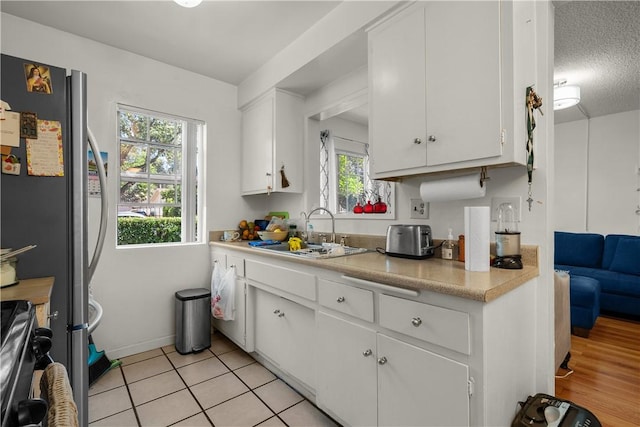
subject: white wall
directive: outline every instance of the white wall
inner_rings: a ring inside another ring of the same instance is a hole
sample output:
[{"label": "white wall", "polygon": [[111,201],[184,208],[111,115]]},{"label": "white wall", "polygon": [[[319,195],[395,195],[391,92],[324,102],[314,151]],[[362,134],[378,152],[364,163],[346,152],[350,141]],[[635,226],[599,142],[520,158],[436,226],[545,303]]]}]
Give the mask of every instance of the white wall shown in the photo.
[{"label": "white wall", "polygon": [[[94,336],[98,346],[107,350],[109,356],[115,358],[171,343],[174,335],[174,294],[177,290],[193,287],[208,287],[210,278],[208,243],[179,246],[115,249],[116,233],[115,209],[118,193],[115,169],[119,152],[116,136],[116,102],[201,120],[207,123],[207,144],[205,148],[206,210],[200,218],[205,220],[205,230],[236,227],[239,212],[252,212],[251,203],[239,197],[240,185],[236,168],[240,155],[240,115],[236,107],[238,88],[215,80],[9,15],[3,13],[1,33],[2,53],[63,67],[82,70],[88,74],[88,106],[89,124],[102,150],[108,152],[111,169],[108,179],[110,221],[103,253],[92,284],[95,297],[104,307],[104,317]],[[91,235],[96,235],[97,199],[90,199]]]},{"label": "white wall", "polygon": [[556,230],[578,232],[586,230],[586,199],[587,177],[587,121],[576,121],[567,123],[555,125],[555,160],[555,189],[554,208],[556,215]]},{"label": "white wall", "polygon": [[603,234],[640,234],[640,217],[635,213],[640,203],[640,194],[637,190],[640,186],[640,110],[626,112],[555,125],[556,155],[555,181],[556,189],[555,206],[556,230],[580,232],[588,231]]}]

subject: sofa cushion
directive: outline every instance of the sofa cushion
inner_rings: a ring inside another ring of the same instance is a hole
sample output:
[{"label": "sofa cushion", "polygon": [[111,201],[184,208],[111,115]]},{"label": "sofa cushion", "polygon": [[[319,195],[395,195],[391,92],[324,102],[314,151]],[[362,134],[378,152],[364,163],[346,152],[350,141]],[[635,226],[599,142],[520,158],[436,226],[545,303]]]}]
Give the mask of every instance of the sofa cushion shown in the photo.
[{"label": "sofa cushion", "polygon": [[615,254],[609,268],[612,271],[636,275],[640,275],[640,239],[621,238],[618,242]]},{"label": "sofa cushion", "polygon": [[567,265],[572,266],[597,268],[601,267],[604,247],[604,236],[593,233],[573,233],[556,231],[554,236],[555,246],[555,265]]},{"label": "sofa cushion", "polygon": [[638,276],[607,270],[595,270],[587,277],[592,277],[600,282],[601,292],[605,293],[629,296],[637,298],[640,298],[640,279]]},{"label": "sofa cushion", "polygon": [[621,239],[625,239],[640,240],[640,236],[627,235],[619,234],[610,234],[606,236],[604,244],[604,250],[602,258],[602,268],[606,269],[610,269],[611,262],[612,262],[615,256],[618,244]]},{"label": "sofa cushion", "polygon": [[597,307],[599,312],[599,304],[601,288],[598,280],[589,277],[574,275],[570,275],[570,303],[572,306],[589,307]]},{"label": "sofa cushion", "polygon": [[555,269],[569,272],[570,276],[583,276],[592,278],[598,280],[600,284],[601,293],[615,294],[637,298],[640,298],[640,277],[631,274],[619,273],[614,271],[587,267],[577,267],[566,265],[556,265]]}]

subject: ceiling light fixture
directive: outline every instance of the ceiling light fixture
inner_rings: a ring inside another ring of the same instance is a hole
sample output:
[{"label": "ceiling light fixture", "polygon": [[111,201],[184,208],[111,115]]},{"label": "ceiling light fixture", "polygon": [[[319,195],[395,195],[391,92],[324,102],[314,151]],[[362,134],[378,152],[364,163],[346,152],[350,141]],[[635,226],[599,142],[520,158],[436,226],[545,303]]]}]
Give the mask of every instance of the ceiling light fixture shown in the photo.
[{"label": "ceiling light fixture", "polygon": [[203,1],[201,0],[174,0],[174,2],[181,6],[188,8],[192,8],[197,6]]},{"label": "ceiling light fixture", "polygon": [[559,81],[554,84],[554,110],[559,110],[568,108],[578,104],[581,98],[580,95],[580,89],[578,86],[566,85],[566,80]]}]

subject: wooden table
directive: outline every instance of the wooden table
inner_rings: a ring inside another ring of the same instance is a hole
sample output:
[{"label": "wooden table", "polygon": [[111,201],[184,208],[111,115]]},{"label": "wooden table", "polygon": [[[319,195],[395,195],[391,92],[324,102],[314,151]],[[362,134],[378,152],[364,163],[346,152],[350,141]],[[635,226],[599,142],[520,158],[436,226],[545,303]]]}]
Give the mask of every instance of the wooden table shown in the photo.
[{"label": "wooden table", "polygon": [[18,284],[13,286],[0,289],[0,301],[21,300],[29,300],[35,307],[38,326],[49,327],[49,304],[55,277],[44,277],[38,278],[20,280]]}]

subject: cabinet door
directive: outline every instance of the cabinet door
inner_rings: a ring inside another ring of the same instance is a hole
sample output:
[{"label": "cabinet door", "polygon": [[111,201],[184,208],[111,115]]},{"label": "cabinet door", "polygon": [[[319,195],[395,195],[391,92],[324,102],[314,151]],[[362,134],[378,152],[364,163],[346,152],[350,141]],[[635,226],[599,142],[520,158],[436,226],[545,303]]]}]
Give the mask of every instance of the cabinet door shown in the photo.
[{"label": "cabinet door", "polygon": [[255,350],[268,358],[278,366],[282,363],[282,356],[284,352],[282,349],[282,339],[281,316],[283,309],[279,297],[269,293],[256,289],[255,292]]},{"label": "cabinet door", "polygon": [[378,425],[417,426],[469,426],[468,366],[378,333]]},{"label": "cabinet door", "polygon": [[376,332],[372,330],[321,312],[318,312],[318,384],[316,393],[318,404],[332,412],[348,425],[359,426],[377,426],[377,419],[376,342]]},{"label": "cabinet door", "polygon": [[390,172],[415,167],[425,166],[427,154],[425,111],[425,15],[424,9],[419,9],[392,22],[383,24],[369,34],[370,118],[371,167],[374,173]]},{"label": "cabinet door", "polygon": [[214,319],[214,327],[222,332],[225,336],[229,338],[242,348],[246,350],[246,321],[246,294],[245,289],[247,285],[244,279],[236,278],[235,289],[235,307],[234,320],[226,320]]},{"label": "cabinet door", "polygon": [[242,162],[242,191],[249,194],[262,193],[267,193],[267,186],[272,186],[274,130],[274,95],[269,95],[244,111],[242,115]]},{"label": "cabinet door", "polygon": [[280,322],[281,347],[283,351],[281,366],[282,369],[309,386],[314,387],[316,382],[316,366],[315,362],[316,352],[316,339],[315,318],[313,310],[281,297],[278,303],[282,311],[276,316]]},{"label": "cabinet door", "polygon": [[500,1],[452,1],[427,2],[426,10],[426,112],[428,148],[427,159],[428,166],[486,158],[503,154],[500,140],[501,122],[500,5]]},{"label": "cabinet door", "polygon": [[222,320],[213,318],[213,326],[238,345],[245,350],[250,351],[247,347],[246,334],[246,306],[247,302],[246,289],[246,282],[244,278],[244,259],[240,257],[226,254],[219,251],[212,251],[212,258],[214,267],[217,264],[227,268],[236,268],[234,320]]}]

